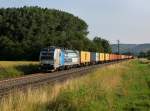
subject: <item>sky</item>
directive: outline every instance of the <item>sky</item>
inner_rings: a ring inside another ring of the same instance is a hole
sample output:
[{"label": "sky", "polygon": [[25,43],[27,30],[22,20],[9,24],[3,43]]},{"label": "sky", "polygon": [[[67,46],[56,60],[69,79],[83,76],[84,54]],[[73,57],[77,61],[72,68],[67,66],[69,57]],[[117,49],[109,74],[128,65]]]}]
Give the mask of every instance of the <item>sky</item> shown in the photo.
[{"label": "sky", "polygon": [[14,7],[31,6],[39,6],[44,8],[46,7],[52,9],[56,9],[65,11],[74,14],[74,15],[79,17],[84,20],[85,20],[89,27],[88,28],[89,33],[88,36],[91,40],[92,39],[96,36],[98,36],[104,38],[108,40],[112,43],[116,43],[118,39],[122,43],[132,43],[136,44],[143,43],[150,43],[150,0],[0,0],[0,8]]}]

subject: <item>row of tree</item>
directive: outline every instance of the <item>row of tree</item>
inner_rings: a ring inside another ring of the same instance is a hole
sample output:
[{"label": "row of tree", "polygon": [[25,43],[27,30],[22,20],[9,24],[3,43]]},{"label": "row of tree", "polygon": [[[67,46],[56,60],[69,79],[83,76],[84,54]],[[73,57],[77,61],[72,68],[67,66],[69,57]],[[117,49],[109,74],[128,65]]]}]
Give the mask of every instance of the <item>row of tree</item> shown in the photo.
[{"label": "row of tree", "polygon": [[63,47],[80,50],[96,51],[107,52],[111,52],[111,48],[109,42],[106,40],[99,37],[96,37],[92,40],[91,40],[87,38],[88,30],[88,26],[85,21],[69,13],[58,10],[44,8],[34,7],[23,7],[21,8],[6,8],[8,9],[1,8],[0,11],[0,60],[38,60],[40,50],[45,47],[50,46],[56,46]]},{"label": "row of tree", "polygon": [[140,52],[138,56],[140,58],[148,58],[150,61],[150,50],[146,52]]}]

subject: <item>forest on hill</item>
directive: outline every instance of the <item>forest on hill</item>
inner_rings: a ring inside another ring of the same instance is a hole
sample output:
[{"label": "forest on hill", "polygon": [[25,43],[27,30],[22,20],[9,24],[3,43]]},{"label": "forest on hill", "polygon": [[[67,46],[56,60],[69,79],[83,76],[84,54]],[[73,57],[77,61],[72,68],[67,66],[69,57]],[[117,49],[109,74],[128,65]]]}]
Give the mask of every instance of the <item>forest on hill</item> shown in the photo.
[{"label": "forest on hill", "polygon": [[45,47],[50,46],[56,46],[80,50],[94,51],[105,52],[111,52],[111,48],[109,43],[110,42],[106,40],[99,37],[95,37],[92,41],[88,37],[87,39],[88,30],[88,26],[86,22],[78,17],[77,17],[72,14],[58,10],[36,7],[23,7],[19,8],[1,8],[0,11],[0,60],[38,60],[40,50]]},{"label": "forest on hill", "polygon": [[[135,55],[139,55],[139,53],[144,52],[145,53],[149,51],[150,49],[150,43],[146,43],[142,44],[120,44],[120,53],[131,53]],[[118,44],[113,44],[111,45],[112,49],[113,54],[114,53],[118,52],[118,48],[117,50]]]}]

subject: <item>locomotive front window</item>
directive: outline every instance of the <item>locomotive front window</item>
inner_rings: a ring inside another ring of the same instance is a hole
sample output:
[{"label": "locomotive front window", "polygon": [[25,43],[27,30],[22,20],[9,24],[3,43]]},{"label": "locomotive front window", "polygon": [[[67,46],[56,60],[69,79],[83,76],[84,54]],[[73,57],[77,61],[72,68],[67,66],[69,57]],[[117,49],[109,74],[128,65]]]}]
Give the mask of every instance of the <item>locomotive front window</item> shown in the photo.
[{"label": "locomotive front window", "polygon": [[41,60],[53,60],[54,56],[54,53],[44,53],[43,55],[42,53]]}]

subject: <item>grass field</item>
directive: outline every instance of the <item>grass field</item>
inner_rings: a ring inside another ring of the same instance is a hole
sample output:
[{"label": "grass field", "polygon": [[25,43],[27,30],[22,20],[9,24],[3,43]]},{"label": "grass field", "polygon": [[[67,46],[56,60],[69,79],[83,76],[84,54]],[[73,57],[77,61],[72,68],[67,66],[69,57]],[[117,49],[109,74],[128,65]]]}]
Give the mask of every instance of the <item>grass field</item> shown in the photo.
[{"label": "grass field", "polygon": [[15,77],[23,75],[30,74],[37,71],[38,69],[38,62],[28,61],[0,61],[0,79],[11,77]]},{"label": "grass field", "polygon": [[29,89],[27,93],[18,92],[12,96],[11,95],[0,102],[0,111],[149,111],[150,109],[150,64],[141,61],[135,60],[130,61],[105,67],[106,68],[99,69],[88,75],[78,78],[67,81],[61,84],[57,84],[54,86],[47,86],[34,90]]}]

